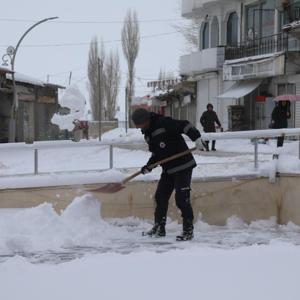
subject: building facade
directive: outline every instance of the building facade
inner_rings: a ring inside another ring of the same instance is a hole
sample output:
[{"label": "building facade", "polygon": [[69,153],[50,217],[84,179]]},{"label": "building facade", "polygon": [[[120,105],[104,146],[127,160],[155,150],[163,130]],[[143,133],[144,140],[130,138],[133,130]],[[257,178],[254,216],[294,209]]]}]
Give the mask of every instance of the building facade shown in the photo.
[{"label": "building facade", "polygon": [[[59,138],[59,130],[58,126],[51,123],[51,120],[54,114],[58,112],[60,108],[58,101],[58,89],[63,88],[63,87],[43,82],[38,80],[15,72],[16,87],[19,106],[18,107],[16,133],[16,142],[28,142],[48,140],[54,140]],[[11,108],[13,101],[13,95],[11,73],[9,70],[3,69],[0,73],[0,142],[4,143],[8,142],[9,132],[9,124],[11,113]]]},{"label": "building facade", "polygon": [[[298,30],[300,17],[300,1],[274,0],[255,1],[251,0],[182,0],[182,15],[186,18],[195,19],[199,25],[199,47],[198,51],[180,57],[180,73],[187,78],[197,82],[197,110],[196,117],[198,126],[200,127],[199,120],[208,103],[213,103],[225,130],[244,130],[268,128],[272,111],[275,105],[273,99],[279,95],[300,93],[300,35]],[[291,103],[292,118],[289,122],[289,127],[300,127],[300,102]]]}]

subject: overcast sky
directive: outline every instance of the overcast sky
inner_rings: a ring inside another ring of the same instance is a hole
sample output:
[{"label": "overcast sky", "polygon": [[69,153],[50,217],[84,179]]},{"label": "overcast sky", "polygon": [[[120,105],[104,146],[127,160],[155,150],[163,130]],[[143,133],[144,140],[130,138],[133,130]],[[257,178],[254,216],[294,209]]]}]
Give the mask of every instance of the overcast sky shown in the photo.
[{"label": "overcast sky", "polygon": [[[22,34],[32,23],[28,22],[20,22],[16,20],[37,20],[54,16],[59,16],[58,20],[39,25],[30,33],[23,42],[23,46],[74,43],[88,43],[80,46],[58,47],[21,47],[17,56],[15,69],[19,72],[44,80],[50,75],[50,82],[66,85],[68,81],[68,72],[73,70],[73,77],[72,82],[79,82],[81,87],[85,86],[88,51],[91,38],[96,35],[106,41],[116,40],[120,39],[122,23],[100,24],[81,24],[57,23],[65,21],[94,21],[98,22],[123,21],[127,9],[132,8],[136,9],[140,21],[173,19],[167,22],[141,22],[140,26],[141,36],[175,32],[172,24],[180,22],[180,0],[112,0],[108,1],[100,0],[73,1],[69,0],[30,0],[22,1],[7,1],[2,6],[0,17],[1,32],[0,51],[4,54],[6,45],[15,45]],[[156,79],[161,67],[168,71],[178,71],[178,60],[184,51],[184,41],[179,33],[142,39],[140,51],[136,66],[136,75],[144,80],[136,82],[136,94],[141,95],[145,93],[147,80]],[[126,78],[126,67],[120,43],[116,42],[105,43],[107,50],[111,48],[118,48],[121,60],[122,74]],[[15,21],[8,21],[3,19],[15,19]],[[120,92],[122,98],[124,93]]]}]

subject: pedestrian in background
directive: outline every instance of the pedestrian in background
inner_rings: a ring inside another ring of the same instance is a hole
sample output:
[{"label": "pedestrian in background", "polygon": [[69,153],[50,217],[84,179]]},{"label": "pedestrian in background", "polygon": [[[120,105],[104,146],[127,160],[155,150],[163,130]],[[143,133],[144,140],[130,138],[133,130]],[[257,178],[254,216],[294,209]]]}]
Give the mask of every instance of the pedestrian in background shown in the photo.
[{"label": "pedestrian in background", "polygon": [[[274,129],[278,129],[287,128],[288,126],[288,121],[291,117],[290,106],[290,102],[288,101],[279,101],[273,110],[272,115],[271,127]],[[282,147],[284,142],[284,136],[282,136],[277,138],[277,147]]]},{"label": "pedestrian in background", "polygon": [[[222,129],[222,127],[216,112],[212,109],[214,108],[212,104],[210,102],[207,106],[207,111],[205,111],[202,115],[200,119],[200,122],[203,127],[204,132],[208,133],[215,132],[216,132],[216,128],[219,128]],[[214,151],[216,151],[215,144],[216,146],[216,140],[212,141],[212,146],[211,150]],[[209,151],[209,141],[206,141],[206,151]],[[217,123],[217,127],[216,126]]]}]

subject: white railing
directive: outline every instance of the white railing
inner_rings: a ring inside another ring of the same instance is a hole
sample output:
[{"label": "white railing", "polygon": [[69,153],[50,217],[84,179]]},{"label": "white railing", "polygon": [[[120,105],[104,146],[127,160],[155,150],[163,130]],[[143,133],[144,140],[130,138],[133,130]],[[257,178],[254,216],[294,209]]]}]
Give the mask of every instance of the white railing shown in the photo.
[{"label": "white railing", "polygon": [[[114,147],[138,145],[146,145],[142,142],[138,142],[130,143],[126,142],[122,143],[118,141],[112,143],[100,142],[95,140],[93,141],[82,141],[78,142],[68,141],[42,142],[36,142],[32,144],[17,143],[5,144],[0,144],[0,150],[19,150],[30,149],[33,151],[34,159],[33,173],[36,175],[40,174],[39,171],[39,150],[46,150],[64,148],[74,148],[97,147],[109,147],[109,169],[114,168]],[[294,129],[285,129],[263,130],[233,132],[215,133],[202,133],[202,139],[207,141],[218,140],[247,139],[252,139],[254,146],[254,167],[258,169],[258,155],[259,139],[266,138],[274,138],[282,136],[287,137],[297,137],[299,140],[299,160],[300,158],[300,128],[296,128]],[[9,174],[4,176],[10,176]]]},{"label": "white railing", "polygon": [[254,160],[255,168],[258,169],[258,140],[265,138],[288,137],[298,137],[299,141],[299,160],[300,158],[300,128],[295,128],[293,129],[275,129],[263,130],[243,131],[235,132],[213,133],[203,133],[202,136],[203,140],[219,140],[242,139],[249,139],[253,140],[254,144]]}]

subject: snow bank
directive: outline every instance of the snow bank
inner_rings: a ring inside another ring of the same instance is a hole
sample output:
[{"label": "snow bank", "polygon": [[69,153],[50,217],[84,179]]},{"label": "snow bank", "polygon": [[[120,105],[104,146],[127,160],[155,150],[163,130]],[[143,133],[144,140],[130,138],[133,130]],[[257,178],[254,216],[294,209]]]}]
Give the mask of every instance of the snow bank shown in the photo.
[{"label": "snow bank", "polygon": [[140,129],[129,128],[127,133],[126,135],[126,130],[123,128],[117,128],[103,134],[102,139],[105,142],[110,142],[129,143],[145,143],[145,141]]},{"label": "snow bank", "polygon": [[[100,215],[100,202],[90,195],[85,195],[74,199],[72,203],[60,214],[56,213],[51,204],[46,203],[30,209],[0,210],[0,258],[17,254],[27,257],[34,253],[46,253],[52,251],[69,253],[73,252],[77,253],[77,248],[85,248],[84,254],[89,253],[115,252],[120,253],[140,252],[145,250],[165,252],[175,248],[180,249],[204,247],[230,249],[258,243],[263,244],[272,244],[274,240],[300,244],[300,228],[294,224],[278,225],[275,216],[269,220],[256,221],[246,225],[241,219],[234,216],[228,219],[226,226],[209,225],[201,221],[201,215],[195,225],[195,239],[190,243],[175,243],[175,237],[181,230],[182,225],[168,219],[167,224],[167,236],[164,240],[149,239],[142,237],[141,232],[152,228],[148,221],[132,218],[103,220]],[[57,259],[54,263],[59,263],[61,259]],[[45,260],[50,259],[45,254]],[[164,244],[160,245],[161,240]]]},{"label": "snow bank", "polygon": [[5,255],[17,253],[29,253],[35,251],[55,250],[67,247],[74,247],[79,245],[87,247],[94,247],[101,246],[104,241],[115,236],[126,236],[126,231],[119,228],[111,226],[100,217],[100,202],[88,195],[81,197],[77,197],[59,216],[54,210],[51,204],[46,203],[30,209],[25,209],[9,214],[2,214],[0,220],[0,254]]}]

